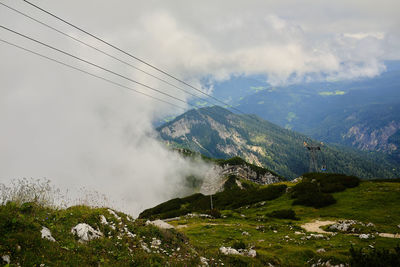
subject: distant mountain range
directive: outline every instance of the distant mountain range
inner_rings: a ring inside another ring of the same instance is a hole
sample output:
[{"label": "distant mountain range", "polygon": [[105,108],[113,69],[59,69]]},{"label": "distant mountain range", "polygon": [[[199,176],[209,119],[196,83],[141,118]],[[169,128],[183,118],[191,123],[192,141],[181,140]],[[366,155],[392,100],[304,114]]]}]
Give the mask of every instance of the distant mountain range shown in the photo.
[{"label": "distant mountain range", "polygon": [[275,88],[271,87],[248,96],[238,102],[238,108],[246,113],[254,114],[288,129],[292,129],[328,143],[333,143],[345,145],[368,151],[382,151],[390,154],[400,163],[400,70],[394,70],[385,73],[375,78],[351,81],[312,83]]},{"label": "distant mountain range", "polygon": [[[304,140],[310,144],[318,144],[318,142],[304,135],[281,127],[253,115],[238,115],[220,107],[208,107],[189,111],[169,122],[157,128],[161,138],[171,146],[185,148],[196,151],[213,158],[229,158],[235,156],[239,156],[254,164],[265,167],[287,178],[294,178],[309,171],[309,155],[303,144]],[[385,178],[399,176],[400,170],[383,153],[367,153],[348,148],[331,145],[323,145],[321,152],[317,154],[318,168],[326,164],[328,172],[344,173],[366,178],[372,178],[376,177]]]},{"label": "distant mountain range", "polygon": [[[366,151],[380,151],[386,153],[400,165],[400,61],[385,61],[387,70],[379,76],[355,80],[300,83],[286,86],[275,87],[267,83],[267,77],[261,75],[257,76],[235,76],[228,80],[220,82],[203,81],[203,85],[210,85],[214,87],[213,95],[227,103],[226,107],[234,106],[248,114],[253,114],[287,129],[291,129],[327,143],[343,145]],[[191,103],[201,108],[208,104],[194,99]],[[158,126],[175,118],[167,118],[154,124]]]}]

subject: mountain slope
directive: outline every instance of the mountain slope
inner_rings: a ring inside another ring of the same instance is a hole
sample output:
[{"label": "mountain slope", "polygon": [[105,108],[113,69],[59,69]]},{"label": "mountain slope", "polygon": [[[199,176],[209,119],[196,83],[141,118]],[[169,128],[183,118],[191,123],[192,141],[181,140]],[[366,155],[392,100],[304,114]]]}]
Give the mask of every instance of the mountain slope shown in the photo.
[{"label": "mountain slope", "polygon": [[[243,198],[243,206],[238,208],[223,200],[221,193],[217,199],[217,205],[220,204],[220,218],[214,219],[204,214],[189,214],[168,221],[188,237],[191,243],[209,259],[225,256],[226,248],[232,248],[240,252],[244,249],[254,249],[256,257],[252,258],[243,253],[237,253],[231,250],[236,255],[227,255],[223,262],[229,266],[339,266],[398,266],[400,250],[396,249],[400,237],[399,233],[400,213],[397,204],[400,200],[399,190],[400,186],[399,180],[385,181],[377,180],[375,181],[361,181],[357,186],[337,191],[338,187],[325,188],[331,192],[336,202],[326,206],[318,208],[294,204],[293,194],[302,182],[298,183],[289,183],[265,186],[272,192],[276,190],[279,194],[272,194],[268,199],[255,203],[244,203],[247,199]],[[195,195],[182,199],[177,199],[166,202],[144,212],[142,216],[148,215],[158,217],[156,209],[182,209],[192,206],[197,206],[201,208],[202,198],[209,204],[210,199],[203,196]],[[232,200],[236,196],[227,191],[225,197],[232,195]],[[286,190],[280,191],[279,188],[288,186]],[[263,196],[268,196],[268,192],[263,192]],[[358,253],[351,252],[354,247]],[[383,248],[389,251],[382,253]]]},{"label": "mountain slope", "polygon": [[[235,156],[239,156],[254,164],[265,167],[285,177],[294,178],[309,171],[309,156],[303,146],[303,142],[314,143],[316,142],[303,135],[283,128],[255,116],[241,115],[234,114],[220,107],[211,107],[189,111],[158,128],[160,137],[172,146],[188,148],[210,157],[221,158],[229,158]],[[393,177],[399,175],[399,170],[381,154],[368,154],[349,149],[339,148],[335,146],[328,145],[323,147],[319,161],[320,165],[327,165],[327,172],[345,173],[365,178],[380,177]]]},{"label": "mountain slope", "polygon": [[351,81],[306,83],[275,88],[270,86],[264,90],[244,98],[237,103],[240,109],[248,113],[255,114],[263,118],[286,128],[295,130],[325,142],[341,144],[369,151],[382,151],[391,155],[400,162],[400,144],[389,137],[400,134],[400,70],[392,66],[388,71],[374,78]]}]

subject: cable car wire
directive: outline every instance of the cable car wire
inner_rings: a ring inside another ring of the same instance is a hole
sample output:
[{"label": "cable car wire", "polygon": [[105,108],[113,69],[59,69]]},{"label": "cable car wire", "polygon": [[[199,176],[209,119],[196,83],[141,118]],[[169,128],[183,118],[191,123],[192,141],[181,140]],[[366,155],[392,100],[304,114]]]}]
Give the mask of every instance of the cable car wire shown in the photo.
[{"label": "cable car wire", "polygon": [[61,61],[47,56],[29,49],[11,42],[5,40],[0,38],[0,42],[2,42],[9,45],[30,53],[40,57],[59,64],[80,72],[102,80],[117,86],[127,89],[148,97],[153,99],[170,105],[184,110],[187,109],[183,107],[162,99],[147,94],[130,87],[124,85],[103,77],[99,75],[94,74],[87,71],[71,65],[67,63]]},{"label": "cable car wire", "polygon": [[202,100],[207,102],[209,104],[213,104],[208,102],[208,100],[197,95],[191,92],[177,86],[159,77],[148,72],[133,65],[128,62],[114,56],[90,44],[75,37],[56,28],[27,14],[21,11],[6,4],[0,2],[0,6],[1,5],[15,12],[48,28],[81,44],[97,51],[111,58],[132,68],[143,73],[156,79],[177,89],[186,93],[194,97]]},{"label": "cable car wire", "polygon": [[[139,58],[131,53],[128,52],[95,35],[84,29],[58,16],[51,12],[46,10],[35,4],[31,2],[26,0],[22,0],[22,1],[39,10],[47,14],[80,31],[105,44],[130,57],[154,69],[175,80],[191,88],[212,99],[226,106],[226,103],[211,95],[195,87],[179,78],[159,68],[152,64],[151,64],[144,60]],[[229,108],[243,114],[247,114],[232,106],[227,108]]]},{"label": "cable car wire", "polygon": [[56,51],[73,58],[90,65],[117,76],[127,80],[136,84],[140,85],[149,89],[157,92],[164,95],[191,106],[195,107],[195,106],[191,104],[186,102],[186,101],[174,96],[157,89],[140,82],[137,81],[111,70],[94,63],[87,60],[74,55],[70,53],[55,47],[40,41],[16,31],[2,25],[0,25],[0,28],[2,28],[6,30],[22,37],[28,39],[41,45],[49,48],[55,51]]}]

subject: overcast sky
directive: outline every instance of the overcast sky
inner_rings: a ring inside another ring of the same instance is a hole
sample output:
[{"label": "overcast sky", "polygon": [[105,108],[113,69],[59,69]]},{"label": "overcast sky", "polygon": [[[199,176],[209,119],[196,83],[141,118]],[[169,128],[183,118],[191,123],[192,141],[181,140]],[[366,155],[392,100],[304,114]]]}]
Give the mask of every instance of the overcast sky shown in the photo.
[{"label": "overcast sky", "polygon": [[[104,1],[56,1],[42,0],[35,3],[132,52],[136,55],[172,72],[185,79],[195,79],[210,75],[218,79],[228,79],[229,75],[252,74],[269,74],[271,82],[283,82],[292,74],[299,76],[324,72],[334,78],[349,78],[375,75],[383,70],[382,59],[400,59],[400,19],[398,13],[400,2],[395,0],[373,1],[366,0],[348,1],[231,1]],[[59,36],[18,16],[11,15],[10,11],[1,8],[1,23],[31,32],[54,43]],[[8,3],[55,25],[60,24],[19,1],[7,1]],[[62,25],[62,30],[75,31]]]},{"label": "overcast sky", "polygon": [[[384,61],[400,59],[400,1],[394,0],[370,1],[366,0],[306,1],[203,1],[161,1],[33,0],[36,4],[134,54],[198,87],[201,78],[208,77],[217,80],[225,80],[234,75],[265,74],[271,84],[283,84],[292,81],[325,77],[332,80],[375,76],[385,70]],[[171,185],[178,184],[187,172],[204,169],[192,165],[172,154],[156,141],[151,121],[167,114],[177,114],[182,111],[110,85],[21,51],[0,42],[0,75],[2,83],[0,90],[0,182],[6,182],[13,178],[28,177],[47,177],[62,187],[85,186],[125,200],[122,204],[132,213],[171,197]],[[184,93],[91,50],[5,8],[0,5],[0,24],[6,26],[75,54],[183,99],[188,98]],[[148,68],[46,15],[19,0],[2,0],[0,1],[104,50],[147,71],[154,71]],[[29,48],[161,98],[167,98],[91,67],[75,61],[0,29],[0,38]],[[211,92],[212,88],[202,88]],[[170,99],[176,104],[183,104]]]}]

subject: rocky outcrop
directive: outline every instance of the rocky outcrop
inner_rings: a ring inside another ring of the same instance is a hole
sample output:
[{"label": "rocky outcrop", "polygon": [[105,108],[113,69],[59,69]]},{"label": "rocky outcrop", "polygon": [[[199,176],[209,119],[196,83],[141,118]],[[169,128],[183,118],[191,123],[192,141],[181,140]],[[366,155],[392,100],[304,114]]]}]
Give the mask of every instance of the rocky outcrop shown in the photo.
[{"label": "rocky outcrop", "polygon": [[43,226],[41,232],[41,237],[50,241],[54,242],[56,241],[53,237],[50,230],[47,228]]},{"label": "rocky outcrop", "polygon": [[154,221],[148,221],[147,220],[146,225],[152,225],[157,227],[161,229],[172,229],[175,227],[161,220],[156,220]]},{"label": "rocky outcrop", "polygon": [[276,176],[269,172],[265,172],[264,174],[260,174],[251,169],[249,166],[243,165],[229,165],[227,164],[222,167],[220,172],[220,176],[225,176],[234,175],[242,179],[248,180],[255,183],[263,185],[271,184],[284,181],[285,180],[281,178],[277,176]]},{"label": "rocky outcrop", "polygon": [[[249,166],[245,165],[231,165],[227,164],[222,166],[214,165],[212,169],[207,173],[200,191],[205,194],[215,193],[224,189],[224,185],[226,181],[228,176],[233,175],[240,179],[246,180],[262,185],[266,185],[281,182],[286,180],[275,175],[270,172],[266,171],[262,174],[252,170]],[[240,188],[241,186],[239,184],[237,183]]]},{"label": "rocky outcrop", "polygon": [[371,129],[370,127],[360,124],[352,126],[343,137],[344,140],[350,141],[352,146],[357,147],[358,149],[375,151],[390,152],[394,151],[400,148],[395,145],[389,142],[389,138],[399,130],[400,130],[400,123],[392,121],[383,127],[376,129]]},{"label": "rocky outcrop", "polygon": [[251,257],[256,257],[257,253],[254,249],[237,249],[229,247],[225,247],[223,246],[219,249],[222,254],[227,255],[239,255]]},{"label": "rocky outcrop", "polygon": [[83,243],[95,239],[102,237],[104,235],[99,231],[94,229],[89,225],[85,223],[80,223],[71,229],[71,233],[79,238],[79,242]]}]

